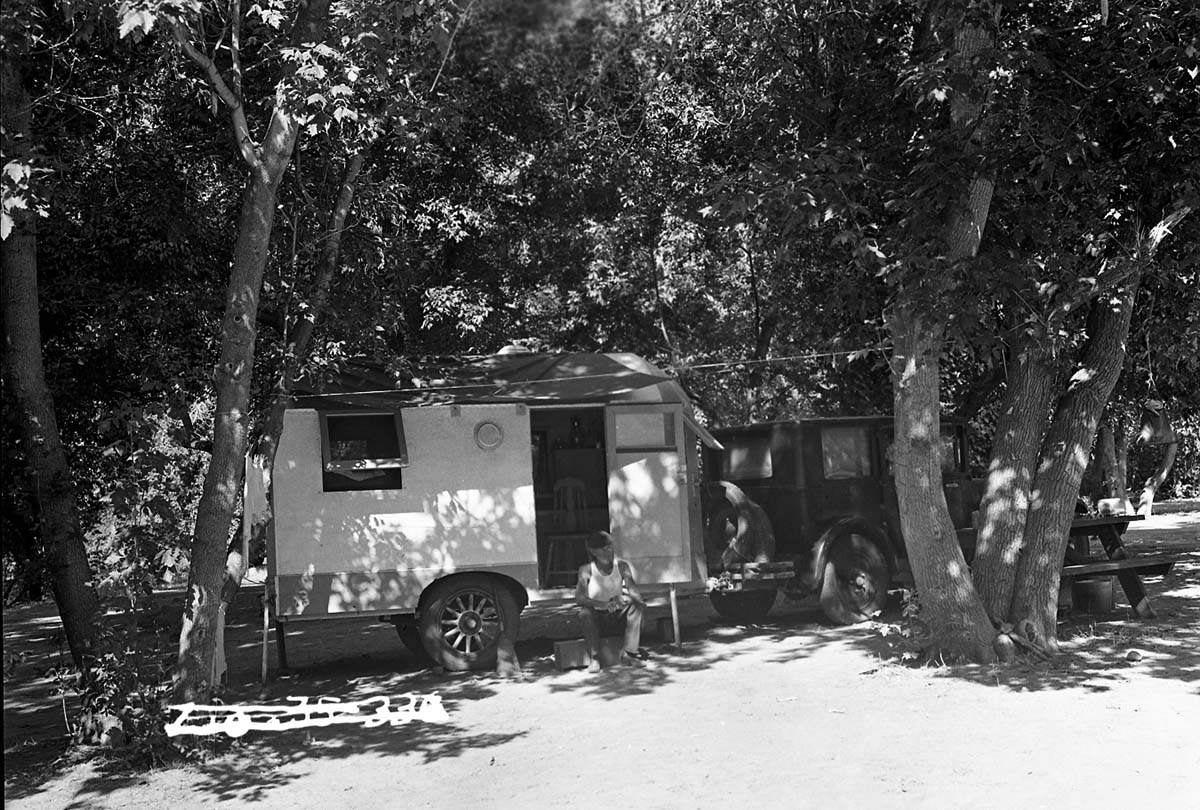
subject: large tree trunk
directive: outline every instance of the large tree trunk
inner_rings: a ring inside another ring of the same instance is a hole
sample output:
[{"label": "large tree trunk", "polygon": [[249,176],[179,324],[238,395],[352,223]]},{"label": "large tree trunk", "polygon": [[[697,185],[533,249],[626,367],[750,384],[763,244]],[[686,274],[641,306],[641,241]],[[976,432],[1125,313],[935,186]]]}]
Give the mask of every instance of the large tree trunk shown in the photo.
[{"label": "large tree trunk", "polygon": [[[0,247],[3,267],[0,285],[4,325],[4,360],[7,384],[18,414],[21,442],[37,512],[37,532],[72,658],[77,666],[85,667],[85,657],[97,649],[100,607],[94,587],[78,516],[74,486],[58,430],[53,399],[45,379],[39,317],[36,214],[15,209],[13,228]],[[28,162],[31,102],[21,83],[20,71],[5,58],[0,75],[3,84],[0,116],[5,130],[7,161]]]},{"label": "large tree trunk", "polygon": [[[975,589],[946,504],[941,475],[939,368],[944,336],[941,325],[925,318],[922,284],[910,289],[902,280],[887,318],[894,345],[891,365],[894,399],[895,437],[894,460],[895,480],[902,532],[912,568],[923,618],[928,623],[936,651],[981,662],[995,660],[993,628]],[[983,171],[974,176],[955,205],[950,207],[939,239],[950,267],[977,254],[987,220],[994,188],[993,179]],[[933,1],[927,7],[929,27],[920,34],[928,39],[939,26],[952,31],[954,51],[968,60],[992,46],[992,33],[966,19],[966,4]],[[987,135],[979,120],[982,106],[978,96],[957,91],[951,101],[952,128],[964,136],[964,151],[977,155]]]},{"label": "large tree trunk", "polygon": [[1055,653],[1058,648],[1056,631],[1057,603],[1061,572],[1076,500],[1100,419],[1124,363],[1129,326],[1142,271],[1153,258],[1160,243],[1191,210],[1185,207],[1171,213],[1146,234],[1138,234],[1135,253],[1109,272],[1125,274],[1094,302],[1088,326],[1089,339],[1083,358],[1060,399],[1042,449],[1034,486],[1034,496],[1025,532],[1025,550],[1019,561],[1010,621],[1027,640]]},{"label": "large tree trunk", "polygon": [[[212,686],[210,676],[215,648],[216,621],[224,577],[226,551],[243,478],[259,293],[272,228],[279,173],[254,172],[245,193],[221,333],[221,356],[215,371],[216,405],[213,434],[213,451],[198,509],[191,559],[188,592],[180,638],[176,684],[183,701],[204,700]],[[282,134],[275,156],[286,165],[296,136],[294,126]]]},{"label": "large tree trunk", "polygon": [[1016,563],[1020,556],[1038,452],[1043,438],[1054,392],[1055,374],[1049,352],[1035,346],[1022,351],[1016,359],[1002,400],[977,527],[976,553],[972,564],[974,581],[989,617],[998,625],[1007,620],[1016,576]]},{"label": "large tree trunk", "polygon": [[1051,652],[1057,651],[1056,621],[1061,570],[1074,514],[1074,507],[1100,419],[1124,361],[1125,345],[1140,273],[1136,274],[1109,300],[1099,300],[1094,307],[1087,352],[1066,394],[1061,398],[1046,436],[1034,485],[1034,497],[1025,528],[1026,551],[1018,561],[1016,583],[1010,619],[1025,638]]},{"label": "large tree trunk", "polygon": [[[175,677],[176,698],[186,702],[206,700],[211,691],[219,606],[224,585],[227,550],[243,479],[259,297],[272,232],[278,186],[291,159],[300,124],[286,99],[278,98],[261,146],[249,142],[240,98],[229,89],[210,60],[191,45],[186,33],[177,27],[177,36],[187,55],[207,70],[211,81],[231,109],[235,137],[251,170],[242,205],[221,332],[221,353],[214,375],[216,394],[212,456],[198,510]],[[328,19],[328,0],[312,0],[302,4],[293,30],[293,44],[323,42]]]},{"label": "large tree trunk", "polygon": [[923,620],[928,624],[934,648],[931,652],[983,662],[994,660],[993,629],[975,590],[942,490],[940,419],[939,357],[942,345],[941,331],[924,321],[914,309],[894,311],[889,324],[895,345],[892,362],[895,420],[894,471],[901,526],[915,582]]}]

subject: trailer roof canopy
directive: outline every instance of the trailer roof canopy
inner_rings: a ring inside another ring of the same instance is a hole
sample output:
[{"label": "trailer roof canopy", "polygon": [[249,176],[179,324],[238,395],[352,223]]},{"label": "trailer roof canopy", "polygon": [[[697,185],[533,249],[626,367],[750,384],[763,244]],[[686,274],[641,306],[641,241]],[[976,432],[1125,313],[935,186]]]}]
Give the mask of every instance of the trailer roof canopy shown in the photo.
[{"label": "trailer roof canopy", "polygon": [[706,444],[721,446],[694,418],[689,399],[678,384],[665,372],[633,353],[519,353],[494,355],[472,360],[441,358],[417,366],[397,364],[395,368],[378,361],[358,359],[345,362],[338,371],[296,383],[296,406],[322,410],[454,404],[521,402],[533,405],[627,402],[683,403],[685,418]]}]

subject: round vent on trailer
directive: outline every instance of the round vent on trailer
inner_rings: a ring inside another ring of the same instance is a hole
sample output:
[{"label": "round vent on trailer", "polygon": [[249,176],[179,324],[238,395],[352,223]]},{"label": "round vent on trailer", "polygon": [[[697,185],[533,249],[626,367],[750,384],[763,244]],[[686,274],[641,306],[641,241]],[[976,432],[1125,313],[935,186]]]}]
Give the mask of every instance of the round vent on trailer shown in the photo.
[{"label": "round vent on trailer", "polygon": [[494,449],[502,443],[503,439],[503,432],[501,427],[494,422],[488,421],[482,421],[475,426],[474,434],[474,438],[477,445],[482,449],[489,450]]}]

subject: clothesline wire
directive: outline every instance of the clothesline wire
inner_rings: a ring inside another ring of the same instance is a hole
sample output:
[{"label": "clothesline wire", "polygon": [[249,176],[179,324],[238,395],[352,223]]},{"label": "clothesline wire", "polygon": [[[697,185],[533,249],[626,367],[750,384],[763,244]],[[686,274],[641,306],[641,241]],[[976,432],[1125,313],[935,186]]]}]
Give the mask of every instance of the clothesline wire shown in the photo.
[{"label": "clothesline wire", "polygon": [[881,346],[848,350],[828,351],[759,359],[744,359],[696,364],[685,364],[674,368],[685,371],[719,368],[731,368],[740,366],[790,362],[800,360],[810,360],[885,351]]}]

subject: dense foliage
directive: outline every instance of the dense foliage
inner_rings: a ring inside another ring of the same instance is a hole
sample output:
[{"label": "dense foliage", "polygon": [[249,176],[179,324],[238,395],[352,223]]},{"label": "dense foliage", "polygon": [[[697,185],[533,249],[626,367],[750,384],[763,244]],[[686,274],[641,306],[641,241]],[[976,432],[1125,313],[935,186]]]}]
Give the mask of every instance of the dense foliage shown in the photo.
[{"label": "dense foliage", "polygon": [[[1186,1],[1111,4],[1104,20],[1089,2],[1002,3],[997,46],[980,65],[920,52],[913,39],[929,3],[874,0],[723,0],[577,3],[560,0],[334,2],[327,41],[306,51],[288,39],[297,3],[4,4],[4,44],[33,100],[30,159],[12,160],[16,134],[5,131],[4,219],[41,210],[37,255],[44,355],[98,588],[135,606],[144,592],[186,576],[196,507],[213,434],[212,376],[246,173],[213,80],[176,45],[169,20],[185,19],[220,74],[240,92],[249,131],[265,128],[277,104],[301,116],[304,125],[280,188],[258,310],[254,380],[255,426],[261,426],[301,322],[317,323],[302,363],[322,366],[352,355],[405,356],[490,353],[515,339],[542,350],[636,351],[676,373],[711,424],[891,409],[884,310],[900,283],[947,323],[942,406],[975,416],[986,448],[1012,347],[1029,340],[1066,358],[1078,346],[1098,287],[1097,259],[1177,205],[1195,204],[1200,151],[1196,92],[1200,11]],[[1194,214],[1144,273],[1125,367],[1109,410],[1128,431],[1143,399],[1165,400],[1183,443],[1159,498],[1200,496],[1200,277]],[[37,513],[10,404],[6,368],[3,495],[5,603],[46,594]],[[977,258],[949,264],[924,235],[948,214],[954,187],[981,172],[996,181],[990,217]],[[965,69],[988,76],[989,132],[982,148],[968,151],[943,124]],[[333,260],[327,256],[334,200],[357,159],[355,194]],[[1128,469],[1132,488],[1154,472],[1157,450],[1133,446]],[[315,295],[323,260],[336,264],[325,295]]]}]

